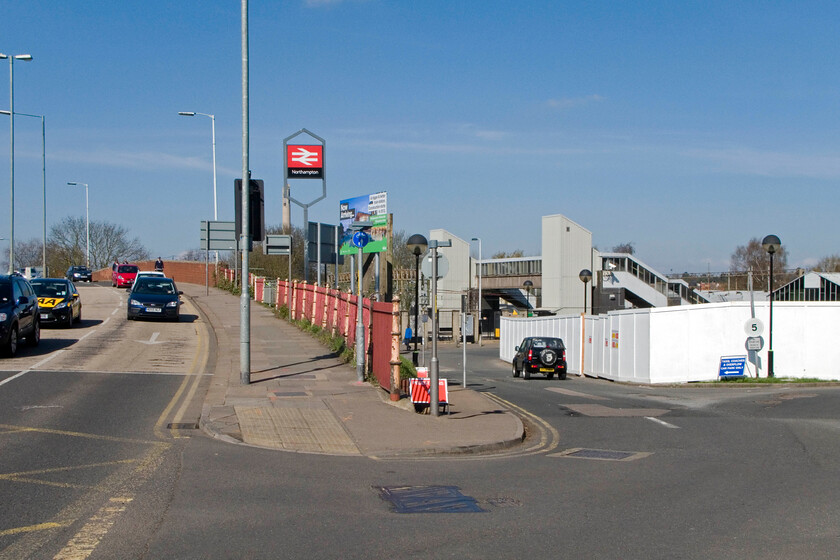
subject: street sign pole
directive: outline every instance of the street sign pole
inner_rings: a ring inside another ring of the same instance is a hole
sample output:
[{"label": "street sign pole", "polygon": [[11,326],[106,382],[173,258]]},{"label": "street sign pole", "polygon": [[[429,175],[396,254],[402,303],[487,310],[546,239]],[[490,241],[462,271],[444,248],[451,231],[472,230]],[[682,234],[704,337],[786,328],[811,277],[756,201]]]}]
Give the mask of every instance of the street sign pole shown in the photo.
[{"label": "street sign pole", "polygon": [[439,363],[437,355],[438,333],[439,325],[437,305],[438,256],[438,247],[451,247],[451,240],[444,241],[434,240],[429,240],[428,245],[432,252],[432,272],[431,276],[432,288],[432,354],[430,366],[430,414],[435,417],[439,416],[439,388],[438,384],[439,374]]}]

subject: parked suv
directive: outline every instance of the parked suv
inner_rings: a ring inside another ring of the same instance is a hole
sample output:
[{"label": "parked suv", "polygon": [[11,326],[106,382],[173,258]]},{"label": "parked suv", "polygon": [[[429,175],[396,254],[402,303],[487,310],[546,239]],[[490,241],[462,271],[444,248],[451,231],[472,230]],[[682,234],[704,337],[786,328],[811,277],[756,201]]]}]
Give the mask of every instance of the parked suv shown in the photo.
[{"label": "parked suv", "polygon": [[567,378],[567,368],[565,350],[565,346],[562,339],[549,337],[527,337],[515,348],[516,353],[512,361],[512,371],[514,377],[519,377],[521,373],[525,379],[530,379],[531,373],[544,373],[548,379],[552,379],[556,373],[561,380]]},{"label": "parked suv", "polygon": [[66,277],[68,281],[75,282],[79,282],[83,281],[90,282],[92,281],[92,272],[88,267],[84,266],[71,266],[66,273]]},{"label": "parked suv", "polygon": [[30,346],[37,346],[40,341],[40,329],[39,308],[37,298],[33,289],[27,280],[23,276],[14,275],[0,275],[0,348],[5,356],[12,357],[16,355],[20,340],[25,339]]}]

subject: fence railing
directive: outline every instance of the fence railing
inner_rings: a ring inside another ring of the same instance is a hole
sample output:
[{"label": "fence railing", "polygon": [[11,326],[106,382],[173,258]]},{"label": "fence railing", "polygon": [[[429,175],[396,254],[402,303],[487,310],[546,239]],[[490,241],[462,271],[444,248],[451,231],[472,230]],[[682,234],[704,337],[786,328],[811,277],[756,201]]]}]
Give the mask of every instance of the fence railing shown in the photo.
[{"label": "fence railing", "polygon": [[[279,307],[288,307],[292,321],[304,319],[335,336],[344,338],[346,347],[355,349],[358,308],[356,295],[304,282],[271,279],[249,275],[249,284],[253,291],[255,300]],[[380,386],[391,390],[392,398],[399,395],[400,339],[399,302],[377,302],[367,298],[362,298],[362,322],[365,328],[365,361],[368,370],[377,380]],[[226,269],[223,276],[229,281],[233,280],[234,272]]]}]

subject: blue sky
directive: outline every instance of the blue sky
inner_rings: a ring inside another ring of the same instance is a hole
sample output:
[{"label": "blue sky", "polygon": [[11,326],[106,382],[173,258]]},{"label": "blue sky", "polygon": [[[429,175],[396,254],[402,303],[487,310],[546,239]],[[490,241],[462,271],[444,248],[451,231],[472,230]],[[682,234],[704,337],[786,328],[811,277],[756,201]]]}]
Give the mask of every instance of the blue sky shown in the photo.
[{"label": "blue sky", "polygon": [[[484,255],[517,249],[540,255],[540,216],[562,213],[593,232],[593,242],[602,250],[632,240],[641,259],[662,272],[727,270],[732,250],[751,239],[775,232],[787,248],[790,266],[807,266],[840,250],[835,236],[840,174],[840,53],[836,33],[840,4],[829,2],[573,2],[322,0],[250,1],[250,159],[253,176],[266,182],[266,223],[280,224],[284,138],[305,127],[327,140],[327,198],[310,208],[310,220],[337,224],[339,200],[387,190],[396,228],[409,234],[442,227],[463,238],[482,237]],[[170,256],[199,246],[199,221],[213,217],[210,119],[178,117],[178,110],[216,114],[219,219],[233,219],[233,180],[242,168],[240,8],[239,1],[49,1],[7,2],[0,25],[0,53],[31,53],[33,62],[15,62],[15,110],[46,115],[48,226],[67,216],[85,216],[83,188],[66,186],[67,181],[90,183],[90,219],[122,224],[155,255]],[[16,240],[41,238],[41,139],[38,119],[16,119]],[[8,238],[8,121],[0,115],[0,236]],[[320,181],[292,181],[292,196],[303,201],[318,197]],[[0,60],[0,108],[8,109],[8,63]],[[302,211],[293,205],[292,222],[302,226]]]}]

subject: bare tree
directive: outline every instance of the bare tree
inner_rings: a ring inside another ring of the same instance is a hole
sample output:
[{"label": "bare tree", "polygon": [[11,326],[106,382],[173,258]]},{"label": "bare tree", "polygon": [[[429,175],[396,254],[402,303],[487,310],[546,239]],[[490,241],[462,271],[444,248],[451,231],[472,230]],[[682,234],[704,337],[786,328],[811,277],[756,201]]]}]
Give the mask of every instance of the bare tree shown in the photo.
[{"label": "bare tree", "polygon": [[617,245],[612,248],[612,252],[617,253],[623,253],[632,255],[636,253],[635,252],[634,242],[630,241],[632,242],[628,242],[622,243]]},{"label": "bare tree", "polygon": [[[105,222],[90,221],[90,265],[93,270],[110,265],[114,260],[127,261],[145,260],[149,258],[149,252],[140,242],[138,238],[130,238],[127,230],[121,226]],[[52,271],[62,271],[70,266],[85,263],[87,247],[86,218],[67,217],[51,227],[48,243],[48,268]]]},{"label": "bare tree", "polygon": [[[734,273],[741,273],[742,277],[746,277],[745,273],[753,271],[753,289],[762,290],[769,289],[769,270],[770,256],[764,249],[759,238],[752,238],[748,243],[737,247],[731,256],[730,265],[730,271]],[[780,286],[787,276],[784,272],[787,267],[787,253],[784,246],[780,246],[774,255],[774,287]],[[746,284],[742,287],[739,282],[738,288],[746,288]]]},{"label": "bare tree", "polygon": [[834,255],[824,257],[814,266],[812,270],[819,272],[840,272],[840,255]]},{"label": "bare tree", "polygon": [[525,252],[521,249],[517,249],[509,252],[499,251],[493,254],[491,258],[495,259],[512,258],[520,258],[525,256]]}]

